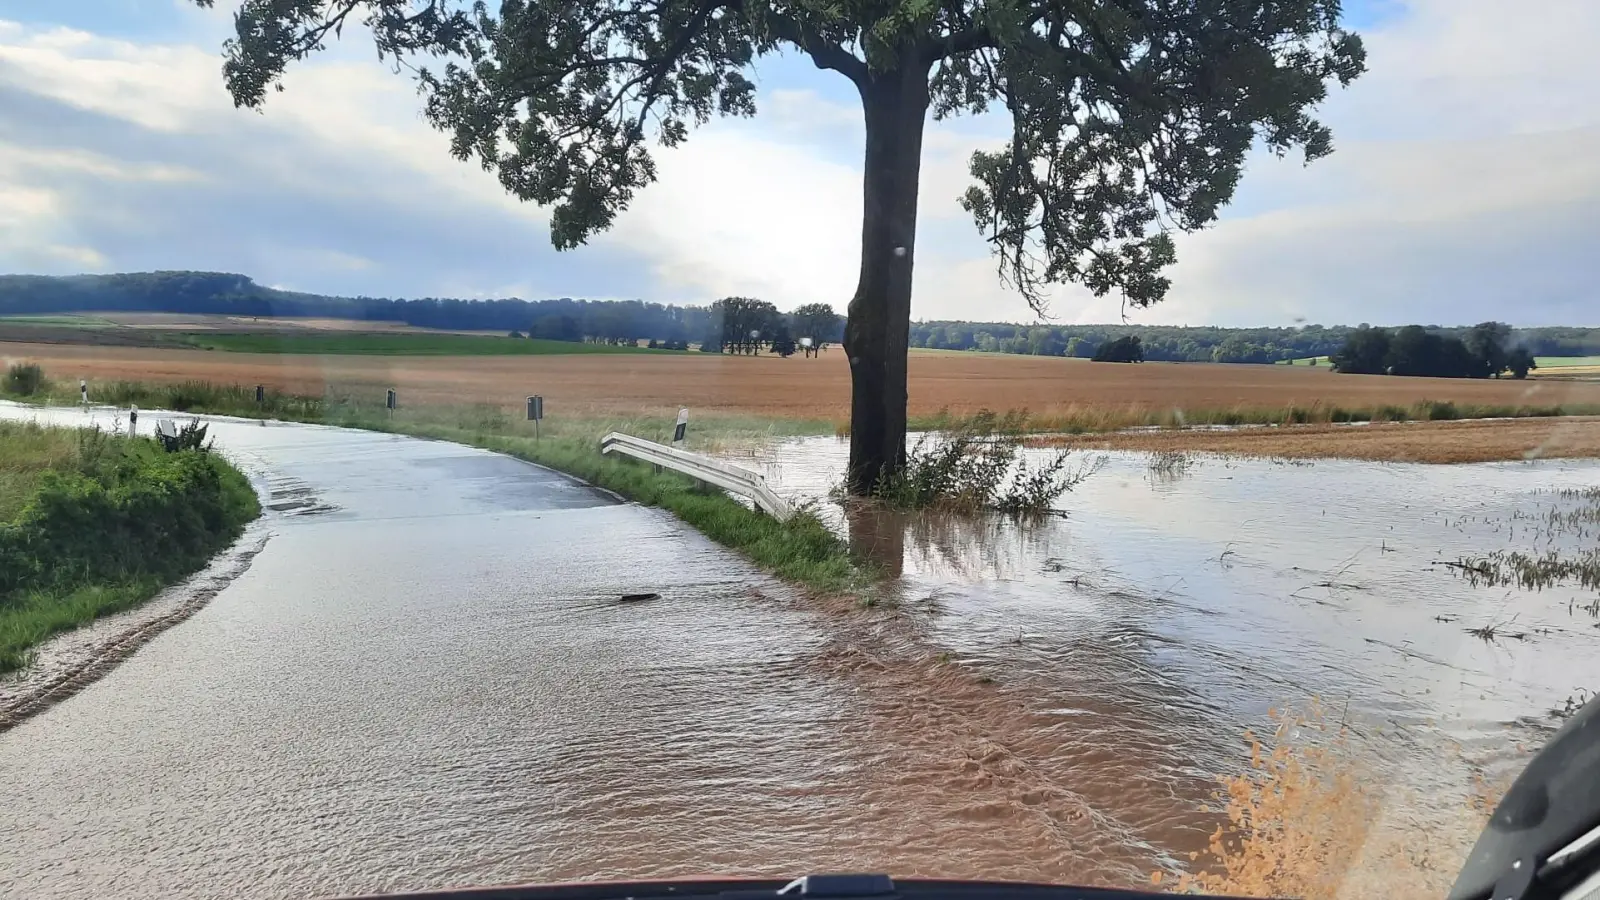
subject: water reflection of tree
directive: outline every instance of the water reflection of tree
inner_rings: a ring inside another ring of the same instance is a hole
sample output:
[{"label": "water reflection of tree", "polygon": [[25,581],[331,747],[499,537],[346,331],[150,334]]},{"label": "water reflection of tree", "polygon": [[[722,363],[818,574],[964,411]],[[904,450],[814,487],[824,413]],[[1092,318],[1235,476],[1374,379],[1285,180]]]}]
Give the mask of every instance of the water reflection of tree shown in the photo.
[{"label": "water reflection of tree", "polygon": [[931,511],[899,512],[872,505],[851,503],[846,506],[845,515],[851,550],[880,566],[888,577],[902,577],[908,564],[914,569],[929,574],[945,574],[968,578],[1007,578],[1048,553],[1052,542],[1065,537],[1060,516],[1021,519],[1000,514],[961,514]]}]

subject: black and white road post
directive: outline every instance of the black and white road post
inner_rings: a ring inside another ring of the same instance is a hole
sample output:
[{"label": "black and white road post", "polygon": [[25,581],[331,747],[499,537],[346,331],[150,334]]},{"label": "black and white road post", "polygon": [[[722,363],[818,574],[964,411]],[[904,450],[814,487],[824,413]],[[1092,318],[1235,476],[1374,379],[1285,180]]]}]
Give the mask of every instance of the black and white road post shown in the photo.
[{"label": "black and white road post", "polygon": [[688,410],[685,408],[680,408],[676,421],[672,442],[672,446],[676,449],[682,449],[685,439],[688,420]]},{"label": "black and white road post", "polygon": [[386,408],[391,417],[394,411],[397,407],[397,396],[396,391],[392,389],[388,389],[386,393]]},{"label": "black and white road post", "polygon": [[84,406],[87,406],[89,401],[87,391],[87,384],[85,379],[80,379],[80,385],[81,401]]}]

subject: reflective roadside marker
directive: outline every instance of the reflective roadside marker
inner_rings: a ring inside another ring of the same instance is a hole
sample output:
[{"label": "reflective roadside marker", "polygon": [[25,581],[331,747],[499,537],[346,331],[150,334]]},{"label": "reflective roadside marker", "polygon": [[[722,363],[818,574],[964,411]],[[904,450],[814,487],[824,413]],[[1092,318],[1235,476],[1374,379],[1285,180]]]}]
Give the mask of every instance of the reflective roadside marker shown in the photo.
[{"label": "reflective roadside marker", "polygon": [[685,408],[680,408],[676,421],[672,444],[675,447],[680,447],[683,443],[685,439],[688,419],[688,410]]},{"label": "reflective roadside marker", "polygon": [[258,405],[264,404],[264,386],[258,384],[255,389],[255,399]]},{"label": "reflective roadside marker", "polygon": [[397,398],[396,393],[392,388],[386,391],[386,408],[392,412],[397,406]]},{"label": "reflective roadside marker", "polygon": [[87,387],[86,380],[80,380],[81,402],[87,406],[88,402]]}]

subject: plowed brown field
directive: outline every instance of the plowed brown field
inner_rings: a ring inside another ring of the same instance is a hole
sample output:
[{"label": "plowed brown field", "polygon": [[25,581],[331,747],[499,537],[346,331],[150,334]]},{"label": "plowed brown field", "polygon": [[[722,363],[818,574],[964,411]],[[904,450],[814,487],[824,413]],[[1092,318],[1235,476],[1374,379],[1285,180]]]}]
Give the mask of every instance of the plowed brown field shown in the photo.
[{"label": "plowed brown field", "polygon": [[[291,393],[358,392],[394,387],[408,404],[490,403],[518,409],[527,394],[542,393],[549,408],[574,414],[655,413],[683,405],[703,411],[844,422],[849,416],[850,378],[844,351],[833,347],[819,359],[702,355],[657,355],[445,357],[301,356],[142,348],[0,343],[0,361],[38,361],[52,379],[184,381],[262,384]],[[1150,363],[1138,365],[1100,364],[1062,358],[914,351],[910,361],[909,405],[912,416],[1024,407],[1045,422],[1125,424],[1151,414],[1322,406],[1366,409],[1431,400],[1480,405],[1600,404],[1600,383],[1438,379],[1342,375],[1312,367]]]}]

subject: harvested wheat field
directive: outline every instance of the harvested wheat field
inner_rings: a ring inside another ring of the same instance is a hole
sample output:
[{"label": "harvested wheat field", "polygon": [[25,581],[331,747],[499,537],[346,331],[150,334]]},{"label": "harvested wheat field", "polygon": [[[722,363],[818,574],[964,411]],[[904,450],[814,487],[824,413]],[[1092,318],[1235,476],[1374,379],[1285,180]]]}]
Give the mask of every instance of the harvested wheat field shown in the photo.
[{"label": "harvested wheat field", "polygon": [[[517,409],[527,394],[542,393],[553,414],[655,412],[683,405],[705,411],[846,422],[849,414],[849,369],[842,349],[832,348],[819,359],[682,354],[666,355],[435,357],[306,356],[149,348],[0,343],[0,359],[37,361],[52,379],[185,381],[261,384],[291,393],[353,392],[394,387],[409,404],[486,403]],[[914,352],[910,362],[910,412],[924,418],[946,408],[955,413],[1025,408],[1044,424],[1117,425],[1170,417],[1175,409],[1189,417],[1217,411],[1283,410],[1287,407],[1365,409],[1438,400],[1477,406],[1600,405],[1600,383],[1434,379],[1341,375],[1310,367],[1153,363],[1135,365],[1090,363],[1066,358]]]},{"label": "harvested wheat field", "polygon": [[1535,419],[1456,421],[1250,427],[1227,431],[1203,430],[1056,436],[1033,438],[1033,445],[1144,451],[1177,451],[1284,458],[1340,458],[1398,462],[1463,463],[1546,458],[1584,458],[1600,456],[1600,417],[1564,417]]}]

